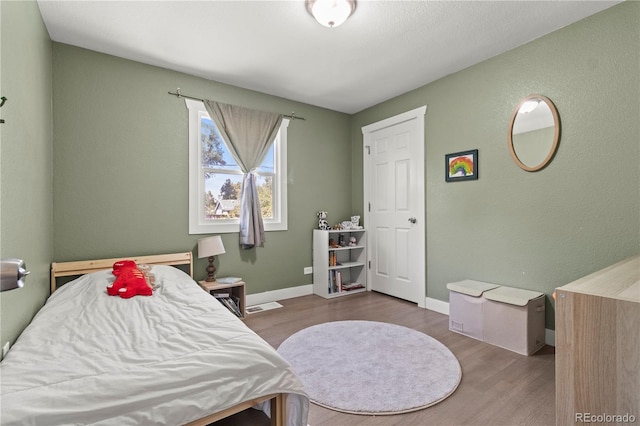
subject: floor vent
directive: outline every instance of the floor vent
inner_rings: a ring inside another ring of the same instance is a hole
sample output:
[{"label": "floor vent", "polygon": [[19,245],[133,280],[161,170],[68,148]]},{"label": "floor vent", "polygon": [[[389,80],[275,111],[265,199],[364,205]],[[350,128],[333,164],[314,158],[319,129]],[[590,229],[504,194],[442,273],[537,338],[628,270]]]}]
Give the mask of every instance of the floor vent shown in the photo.
[{"label": "floor vent", "polygon": [[262,304],[254,305],[246,307],[246,312],[247,314],[251,314],[268,310],[280,308],[283,306],[277,302],[268,302]]}]

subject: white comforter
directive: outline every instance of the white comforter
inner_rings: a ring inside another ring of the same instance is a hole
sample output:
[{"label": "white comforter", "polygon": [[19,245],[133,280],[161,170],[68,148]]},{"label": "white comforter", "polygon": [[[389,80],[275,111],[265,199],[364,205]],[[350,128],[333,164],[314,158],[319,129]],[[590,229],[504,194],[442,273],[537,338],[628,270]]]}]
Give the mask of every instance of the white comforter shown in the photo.
[{"label": "white comforter", "polygon": [[277,352],[181,271],[170,266],[153,266],[157,287],[152,297],[136,296],[130,299],[108,296],[105,288],[114,278],[109,270],[89,274],[65,285],[55,292],[25,330],[0,365],[0,422],[3,426],[14,425],[178,425],[198,419],[256,397],[282,392],[287,393],[287,424],[291,426],[307,425],[308,401],[301,384],[288,365]]}]

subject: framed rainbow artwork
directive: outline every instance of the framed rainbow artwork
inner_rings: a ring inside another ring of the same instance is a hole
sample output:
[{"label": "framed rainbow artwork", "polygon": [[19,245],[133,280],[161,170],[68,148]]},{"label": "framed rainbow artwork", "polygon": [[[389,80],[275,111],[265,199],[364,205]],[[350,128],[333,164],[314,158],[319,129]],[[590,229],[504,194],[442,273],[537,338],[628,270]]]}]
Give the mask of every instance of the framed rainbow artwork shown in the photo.
[{"label": "framed rainbow artwork", "polygon": [[478,149],[449,154],[445,154],[445,178],[447,182],[451,182],[467,180],[474,180],[478,179]]}]

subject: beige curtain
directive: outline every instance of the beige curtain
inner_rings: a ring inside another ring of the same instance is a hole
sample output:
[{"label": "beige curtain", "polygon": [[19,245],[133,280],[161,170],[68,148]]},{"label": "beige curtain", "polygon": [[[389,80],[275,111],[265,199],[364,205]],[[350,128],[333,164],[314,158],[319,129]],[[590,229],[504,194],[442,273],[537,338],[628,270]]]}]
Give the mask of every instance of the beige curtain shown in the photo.
[{"label": "beige curtain", "polygon": [[229,150],[244,174],[241,197],[240,228],[240,244],[242,248],[249,249],[258,246],[262,246],[265,240],[264,226],[262,218],[254,171],[264,159],[279,130],[284,115],[250,109],[208,100],[204,100],[204,104],[210,116],[216,125],[227,145]]}]

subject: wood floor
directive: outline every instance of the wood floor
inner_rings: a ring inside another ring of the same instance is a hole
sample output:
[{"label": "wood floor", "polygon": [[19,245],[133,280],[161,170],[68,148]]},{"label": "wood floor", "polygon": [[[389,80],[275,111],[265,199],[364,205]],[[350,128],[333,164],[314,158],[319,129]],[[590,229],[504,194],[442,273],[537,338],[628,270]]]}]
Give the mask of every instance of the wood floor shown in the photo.
[{"label": "wood floor", "polygon": [[[387,416],[371,416],[344,414],[310,404],[309,421],[310,426],[327,426],[436,425],[555,425],[555,356],[553,347],[546,346],[533,356],[524,356],[448,331],[448,316],[420,308],[414,304],[372,292],[366,292],[328,300],[312,295],[280,301],[284,308],[249,315],[245,321],[248,326],[273,346],[277,348],[287,337],[300,330],[319,323],[342,320],[368,320],[386,322],[405,326],[428,334],[448,347],[459,360],[463,373],[462,380],[456,391],[441,403],[416,412]],[[259,426],[263,420],[253,410],[216,424],[216,426]]]}]

